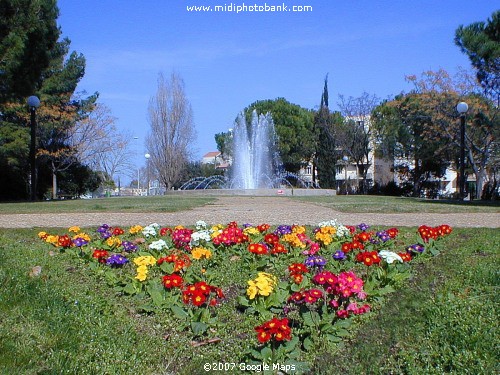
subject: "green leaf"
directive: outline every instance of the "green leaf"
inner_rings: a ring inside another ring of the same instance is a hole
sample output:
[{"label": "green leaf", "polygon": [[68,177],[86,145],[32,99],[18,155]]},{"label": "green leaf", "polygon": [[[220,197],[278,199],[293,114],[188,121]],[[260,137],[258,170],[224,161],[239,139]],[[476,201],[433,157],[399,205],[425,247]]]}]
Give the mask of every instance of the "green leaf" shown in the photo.
[{"label": "green leaf", "polygon": [[132,295],[136,293],[137,291],[133,283],[130,283],[123,287],[123,292],[127,294]]},{"label": "green leaf", "polygon": [[348,330],[341,328],[337,330],[336,335],[336,336],[341,337],[346,337],[350,335],[350,332]]},{"label": "green leaf", "polygon": [[203,334],[208,329],[208,325],[202,322],[198,322],[194,321],[192,322],[191,323],[191,328],[194,334],[194,335],[198,336]]},{"label": "green leaf", "polygon": [[250,301],[244,296],[239,295],[237,299],[239,305],[246,307],[249,307],[250,305]]},{"label": "green leaf", "polygon": [[285,351],[288,353],[292,352],[296,347],[299,342],[299,338],[300,337],[296,336],[291,339],[291,340],[287,342],[284,346]]},{"label": "green leaf", "polygon": [[263,361],[270,361],[272,358],[272,351],[269,347],[265,347],[261,350],[260,354]]},{"label": "green leaf", "polygon": [[154,312],[155,312],[156,308],[154,306],[148,305],[140,305],[142,306],[138,306],[138,310],[141,311],[149,313]]},{"label": "green leaf", "polygon": [[330,342],[334,343],[338,343],[342,341],[341,337],[338,336],[333,334],[327,334],[326,337]]},{"label": "green leaf", "polygon": [[319,314],[316,312],[312,311],[308,311],[302,314],[302,315],[304,322],[305,325],[311,327],[315,327],[318,323],[319,325],[320,318]]},{"label": "green leaf", "polygon": [[161,292],[160,292],[156,290],[151,290],[153,291],[149,291],[149,293],[153,301],[156,306],[160,307],[164,304],[165,300]]},{"label": "green leaf", "polygon": [[308,351],[312,349],[313,347],[313,343],[312,339],[308,336],[303,340],[303,344],[304,350]]},{"label": "green leaf", "polygon": [[178,318],[183,320],[188,318],[189,314],[182,308],[180,306],[174,305],[172,306],[170,306],[170,308],[173,314]]},{"label": "green leaf", "polygon": [[338,320],[335,324],[336,327],[343,328],[347,328],[351,327],[352,323],[351,319],[344,319],[342,320]]},{"label": "green leaf", "polygon": [[390,285],[386,285],[386,286],[380,289],[375,292],[378,295],[383,295],[391,293],[392,293],[396,290]]}]

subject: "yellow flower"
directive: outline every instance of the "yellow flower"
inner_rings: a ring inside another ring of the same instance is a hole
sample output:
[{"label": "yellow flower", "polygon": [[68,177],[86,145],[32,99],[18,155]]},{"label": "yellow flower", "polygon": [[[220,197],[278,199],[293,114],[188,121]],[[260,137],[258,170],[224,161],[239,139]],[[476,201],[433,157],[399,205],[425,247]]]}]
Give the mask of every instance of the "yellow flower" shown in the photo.
[{"label": "yellow flower", "polygon": [[288,233],[290,234],[286,234],[283,236],[283,240],[289,243],[291,246],[299,248],[305,248],[306,246],[306,244],[304,243],[298,238],[297,233]]},{"label": "yellow flower", "polygon": [[248,295],[250,299],[254,299],[256,296],[258,291],[257,286],[253,282],[251,279],[249,282],[248,280],[249,287],[248,285],[247,291],[247,295]]},{"label": "yellow flower", "polygon": [[89,235],[85,233],[81,232],[83,233],[79,233],[75,235],[72,239],[74,240],[78,238],[80,238],[89,242],[90,242],[91,239]]},{"label": "yellow flower", "polygon": [[80,227],[78,226],[72,226],[67,230],[70,232],[76,233],[80,232]]},{"label": "yellow flower", "polygon": [[46,238],[48,236],[47,232],[42,231],[38,233],[38,237],[41,239]]},{"label": "yellow flower", "polygon": [[255,235],[260,233],[258,229],[254,227],[249,227],[245,228],[243,232],[248,235]]},{"label": "yellow flower", "polygon": [[218,224],[214,226],[212,226],[211,231],[211,235],[210,233],[211,238],[215,238],[216,237],[223,232],[223,230],[224,226],[222,224]]},{"label": "yellow flower", "polygon": [[135,278],[139,280],[139,281],[143,281],[146,280],[148,271],[148,269],[146,265],[140,265],[137,269],[137,274]]},{"label": "yellow flower", "polygon": [[299,234],[304,233],[306,232],[306,228],[304,226],[294,225],[292,229],[292,232],[295,233]]},{"label": "yellow flower", "polygon": [[196,247],[191,250],[191,253],[193,258],[198,260],[204,257],[204,258],[209,259],[212,255],[211,251],[208,249],[200,247]]},{"label": "yellow flower", "polygon": [[53,244],[51,245],[57,246],[59,238],[59,236],[57,235],[48,235],[45,240],[48,243]]},{"label": "yellow flower", "polygon": [[108,246],[113,247],[120,246],[122,242],[118,237],[112,236],[107,239],[106,242]]},{"label": "yellow flower", "polygon": [[248,295],[250,299],[255,299],[256,295],[269,296],[273,290],[276,285],[277,281],[276,277],[271,274],[263,272],[259,272],[257,278],[248,281],[247,295]]},{"label": "yellow flower", "polygon": [[143,229],[143,227],[139,225],[134,225],[136,226],[132,226],[129,230],[129,233],[134,235],[142,231]]},{"label": "yellow flower", "polygon": [[321,242],[325,245],[329,245],[333,240],[333,236],[336,232],[336,228],[331,226],[324,226],[326,227],[322,227],[316,232],[315,237],[315,239]]},{"label": "yellow flower", "polygon": [[182,225],[176,225],[178,226],[174,227],[174,230],[178,230],[186,228]]},{"label": "yellow flower", "polygon": [[141,256],[134,259],[134,263],[138,266],[156,265],[156,259],[152,256]]}]

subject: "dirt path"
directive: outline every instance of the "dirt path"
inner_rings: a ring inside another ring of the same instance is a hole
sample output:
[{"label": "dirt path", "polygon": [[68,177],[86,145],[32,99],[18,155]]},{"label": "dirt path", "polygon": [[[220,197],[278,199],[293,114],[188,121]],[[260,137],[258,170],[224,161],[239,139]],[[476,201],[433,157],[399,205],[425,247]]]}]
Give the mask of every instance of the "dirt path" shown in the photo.
[{"label": "dirt path", "polygon": [[500,228],[500,213],[436,214],[404,213],[398,214],[358,213],[342,213],[329,208],[304,202],[292,201],[284,197],[219,196],[216,203],[186,211],[171,213],[70,213],[52,214],[16,214],[0,215],[0,228],[31,228],[68,227],[72,225],[87,226],[96,226],[104,224],[128,226],[137,224],[146,225],[155,222],[163,226],[186,225],[194,225],[196,221],[203,220],[209,224],[226,223],[234,220],[240,224],[247,223],[255,224],[268,223],[272,225],[283,224],[302,224],[315,225],[322,221],[336,219],[341,223],[347,225],[356,225],[362,222],[372,225],[389,226],[416,226],[424,224],[433,226],[443,224],[448,224],[454,227],[479,227]]}]

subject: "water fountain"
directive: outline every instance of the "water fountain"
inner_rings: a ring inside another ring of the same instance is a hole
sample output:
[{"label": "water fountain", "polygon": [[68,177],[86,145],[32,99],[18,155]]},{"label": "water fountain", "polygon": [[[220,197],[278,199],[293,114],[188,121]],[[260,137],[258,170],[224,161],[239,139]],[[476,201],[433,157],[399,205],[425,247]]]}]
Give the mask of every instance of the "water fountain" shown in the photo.
[{"label": "water fountain", "polygon": [[275,188],[278,182],[279,170],[281,164],[277,148],[277,139],[272,118],[269,113],[259,115],[253,110],[250,123],[248,125],[243,112],[238,116],[233,131],[233,161],[230,178],[230,188],[235,189],[252,189]]},{"label": "water fountain", "polygon": [[260,115],[254,110],[251,115],[251,120],[247,123],[245,113],[239,114],[232,131],[232,163],[228,176],[217,175],[208,177],[195,177],[186,182],[180,187],[179,191],[203,191],[204,195],[234,194],[251,195],[334,195],[335,191],[322,189],[308,181],[304,180],[300,175],[283,170],[277,147],[277,136],[275,132],[274,123],[269,113]]}]

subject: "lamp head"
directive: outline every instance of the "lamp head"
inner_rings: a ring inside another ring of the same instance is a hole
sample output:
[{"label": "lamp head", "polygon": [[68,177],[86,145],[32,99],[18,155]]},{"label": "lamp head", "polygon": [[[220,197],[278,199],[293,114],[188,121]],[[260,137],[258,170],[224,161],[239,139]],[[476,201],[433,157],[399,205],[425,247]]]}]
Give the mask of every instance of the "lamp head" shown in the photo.
[{"label": "lamp head", "polygon": [[458,103],[456,108],[459,114],[464,114],[468,111],[468,107],[467,103],[463,102],[459,102],[461,103]]},{"label": "lamp head", "polygon": [[40,101],[38,97],[36,96],[31,96],[27,99],[27,103],[30,108],[38,108],[40,105]]}]

